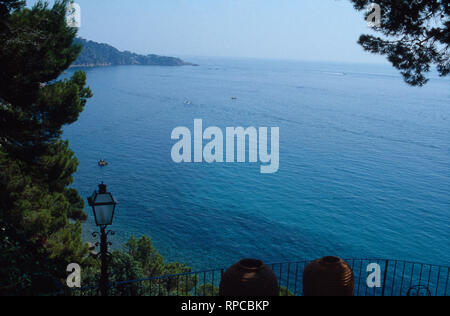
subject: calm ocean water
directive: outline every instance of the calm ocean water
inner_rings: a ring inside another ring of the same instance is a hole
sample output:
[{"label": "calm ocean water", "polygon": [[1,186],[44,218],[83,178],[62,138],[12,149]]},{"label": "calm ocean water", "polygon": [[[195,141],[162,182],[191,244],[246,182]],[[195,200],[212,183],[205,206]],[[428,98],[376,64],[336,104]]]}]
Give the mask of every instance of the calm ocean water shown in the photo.
[{"label": "calm ocean water", "polygon": [[[120,202],[112,228],[118,233],[111,239],[117,248],[131,235],[148,234],[166,259],[184,261],[197,269],[225,267],[244,257],[258,257],[269,263],[333,255],[349,258],[374,257],[411,260],[448,265],[450,261],[450,80],[435,78],[424,88],[409,88],[390,66],[305,63],[298,62],[191,58],[200,67],[152,67],[128,66],[87,69],[88,82],[94,93],[79,121],[66,129],[65,134],[80,162],[74,185],[84,197],[89,196],[102,180]],[[260,175],[259,164],[174,164],[171,159],[171,132],[177,126],[188,126],[192,131],[195,118],[202,118],[204,127],[253,126],[278,126],[280,130],[280,168],[278,174]],[[95,229],[91,215],[83,233],[87,242]],[[96,164],[101,157],[111,164],[102,170]]]}]

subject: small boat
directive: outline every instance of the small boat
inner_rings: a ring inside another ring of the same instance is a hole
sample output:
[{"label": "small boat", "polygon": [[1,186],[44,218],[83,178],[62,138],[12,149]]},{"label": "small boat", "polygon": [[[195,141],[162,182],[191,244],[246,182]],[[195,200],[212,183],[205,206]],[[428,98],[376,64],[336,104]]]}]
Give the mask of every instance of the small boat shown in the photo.
[{"label": "small boat", "polygon": [[98,162],[98,166],[102,167],[106,167],[108,164],[109,163],[102,159]]},{"label": "small boat", "polygon": [[184,104],[189,105],[191,104],[191,101],[187,100],[186,101],[185,99]]},{"label": "small boat", "polygon": [[233,96],[232,99],[233,100],[237,100],[237,97]]}]

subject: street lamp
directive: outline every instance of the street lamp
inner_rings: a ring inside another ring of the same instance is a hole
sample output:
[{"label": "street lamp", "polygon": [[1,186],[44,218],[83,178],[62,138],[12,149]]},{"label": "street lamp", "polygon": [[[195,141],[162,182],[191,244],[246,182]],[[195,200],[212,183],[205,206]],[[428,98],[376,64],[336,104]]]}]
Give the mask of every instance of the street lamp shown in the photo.
[{"label": "street lamp", "polygon": [[[107,238],[108,234],[114,235],[114,232],[110,231],[106,232],[106,227],[112,224],[115,210],[117,203],[111,193],[107,192],[107,186],[102,182],[99,186],[99,190],[94,192],[88,199],[89,206],[92,207],[95,219],[96,225],[100,227],[100,247],[101,267],[100,290],[102,296],[107,296],[109,283],[108,276],[108,259],[109,255],[108,250],[108,245]],[[98,237],[98,233],[93,233],[94,238]]]}]

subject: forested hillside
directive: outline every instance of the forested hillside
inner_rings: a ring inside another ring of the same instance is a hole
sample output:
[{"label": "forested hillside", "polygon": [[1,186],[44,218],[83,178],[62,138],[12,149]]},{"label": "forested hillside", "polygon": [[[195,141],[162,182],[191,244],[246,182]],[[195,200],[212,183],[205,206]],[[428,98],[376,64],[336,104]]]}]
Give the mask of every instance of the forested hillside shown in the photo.
[{"label": "forested hillside", "polygon": [[178,58],[155,55],[154,54],[148,55],[141,55],[126,51],[122,52],[115,48],[107,44],[103,44],[92,41],[88,41],[84,39],[78,38],[74,41],[83,46],[83,50],[77,59],[72,65],[72,67],[93,67],[102,66],[125,65],[147,65],[170,66],[176,66],[193,65]]}]

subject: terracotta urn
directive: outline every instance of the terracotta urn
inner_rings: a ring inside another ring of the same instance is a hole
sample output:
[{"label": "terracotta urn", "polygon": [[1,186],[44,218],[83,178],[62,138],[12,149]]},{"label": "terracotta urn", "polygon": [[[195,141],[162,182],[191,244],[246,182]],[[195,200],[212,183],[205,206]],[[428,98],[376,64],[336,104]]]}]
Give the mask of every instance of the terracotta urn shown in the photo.
[{"label": "terracotta urn", "polygon": [[227,296],[236,297],[243,296],[264,297],[279,296],[279,286],[277,278],[272,270],[260,260],[252,259],[244,259],[232,266],[223,274],[220,286],[220,296]]},{"label": "terracotta urn", "polygon": [[350,266],[343,260],[337,257],[324,257],[324,258],[316,260],[307,265],[305,268],[303,276],[303,292],[304,296],[354,296],[354,275]]}]

